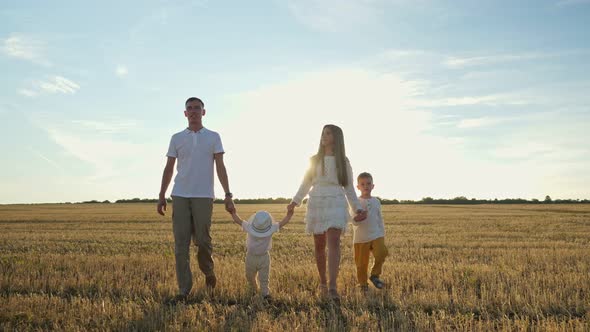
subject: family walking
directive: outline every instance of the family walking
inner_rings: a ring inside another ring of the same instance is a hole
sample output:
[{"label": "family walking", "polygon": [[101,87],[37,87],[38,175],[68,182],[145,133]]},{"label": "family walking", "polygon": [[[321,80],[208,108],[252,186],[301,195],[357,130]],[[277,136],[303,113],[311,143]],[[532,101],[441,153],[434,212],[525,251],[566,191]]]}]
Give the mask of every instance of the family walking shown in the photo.
[{"label": "family walking", "polygon": [[[270,250],[272,246],[272,235],[290,221],[296,207],[301,206],[304,199],[308,195],[307,208],[305,216],[306,232],[313,235],[315,259],[319,276],[319,294],[338,301],[337,279],[340,268],[340,239],[350,221],[353,226],[354,256],[359,287],[362,292],[367,292],[369,280],[377,288],[381,289],[384,285],[380,277],[384,260],[387,255],[384,239],[384,227],[379,200],[370,196],[374,186],[372,176],[368,173],[361,173],[357,178],[357,188],[361,193],[360,199],[355,192],[352,168],[345,152],[344,136],[341,129],[334,125],[325,125],[322,131],[318,151],[312,158],[298,190],[287,208],[287,215],[277,224],[267,211],[259,211],[246,220],[241,219],[237,213],[233,202],[223,158],[224,151],[219,134],[204,127],[202,120],[206,113],[203,100],[192,96],[185,103],[184,114],[188,121],[188,127],[172,136],[167,155],[167,162],[163,173],[157,208],[159,214],[164,215],[167,207],[166,192],[172,179],[175,163],[178,169],[172,190],[173,212],[172,216],[175,245],[176,272],[179,291],[178,300],[185,300],[192,288],[192,277],[189,251],[191,238],[197,248],[198,265],[205,278],[206,287],[213,289],[216,285],[210,230],[214,196],[214,167],[225,194],[225,208],[235,222],[247,233],[246,278],[252,290],[256,291],[260,287],[261,294],[267,299],[270,295],[269,283],[270,273]],[[369,255],[374,254],[374,265],[368,277]],[[349,210],[354,211],[354,218],[350,216]]]}]

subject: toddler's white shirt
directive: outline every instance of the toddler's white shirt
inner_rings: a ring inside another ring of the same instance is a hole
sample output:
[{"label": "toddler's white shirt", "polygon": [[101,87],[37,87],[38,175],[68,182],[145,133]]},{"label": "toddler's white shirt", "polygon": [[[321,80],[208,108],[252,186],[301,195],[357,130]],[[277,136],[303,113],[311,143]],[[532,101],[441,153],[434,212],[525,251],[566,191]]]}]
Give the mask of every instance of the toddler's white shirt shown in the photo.
[{"label": "toddler's white shirt", "polygon": [[247,252],[256,255],[260,255],[264,254],[272,248],[272,234],[279,231],[280,227],[278,223],[272,223],[271,228],[271,232],[269,236],[263,237],[256,237],[252,235],[248,232],[248,228],[250,227],[250,223],[247,221],[243,221],[242,226],[243,230],[248,233],[247,238],[246,246]]}]

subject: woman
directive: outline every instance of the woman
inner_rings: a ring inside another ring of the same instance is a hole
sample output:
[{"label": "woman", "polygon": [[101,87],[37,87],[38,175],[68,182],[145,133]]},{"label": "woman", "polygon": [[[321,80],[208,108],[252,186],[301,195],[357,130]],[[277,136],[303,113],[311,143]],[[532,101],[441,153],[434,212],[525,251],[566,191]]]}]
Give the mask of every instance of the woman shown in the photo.
[{"label": "woman", "polygon": [[[338,126],[329,124],[324,126],[318,151],[311,159],[310,167],[306,173],[298,191],[286,209],[291,212],[296,206],[300,206],[305,196],[309,195],[305,220],[307,233],[314,234],[315,256],[320,279],[319,290],[323,296],[328,295],[333,299],[338,300],[337,282],[340,260],[340,236],[345,231],[350,218],[348,206],[349,204],[357,214],[357,220],[365,220],[366,212],[362,208],[353,186],[353,173],[345,151],[343,132]],[[326,279],[326,243],[328,247],[328,265],[329,285]]]}]

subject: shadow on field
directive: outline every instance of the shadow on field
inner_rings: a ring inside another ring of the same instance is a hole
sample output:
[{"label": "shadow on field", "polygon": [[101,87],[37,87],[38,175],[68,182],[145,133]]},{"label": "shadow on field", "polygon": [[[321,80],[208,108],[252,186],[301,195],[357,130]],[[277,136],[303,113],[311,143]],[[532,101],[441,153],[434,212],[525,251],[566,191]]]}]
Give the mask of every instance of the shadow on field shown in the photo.
[{"label": "shadow on field", "polygon": [[137,331],[152,330],[248,330],[265,327],[267,323],[293,313],[309,313],[319,328],[329,331],[348,331],[365,326],[385,330],[398,329],[409,326],[407,319],[399,310],[399,306],[389,294],[376,291],[365,297],[354,294],[349,294],[338,301],[327,299],[318,299],[314,303],[294,301],[290,298],[274,297],[268,300],[256,295],[245,295],[233,296],[223,291],[211,294],[202,290],[198,290],[183,301],[175,301],[173,297],[162,298],[158,301],[141,301],[135,302],[142,307],[143,317],[128,322],[125,330]]},{"label": "shadow on field", "polygon": [[344,314],[342,310],[342,305],[340,301],[341,300],[335,301],[327,299],[323,299],[317,304],[322,310],[322,315],[321,320],[323,324],[322,328],[326,329],[328,331],[347,331],[351,329],[350,325],[347,318]]},{"label": "shadow on field", "polygon": [[157,331],[167,330],[167,326],[171,320],[175,315],[176,308],[160,304],[154,304],[154,305],[144,308],[143,313],[143,318],[135,320],[129,322],[125,330],[130,331],[150,331],[159,330]]},{"label": "shadow on field", "polygon": [[[143,317],[129,322],[125,330],[134,331],[193,330],[229,330],[237,328],[241,330],[251,330],[252,320],[257,311],[247,300],[240,298],[231,298],[216,292],[212,294],[203,290],[198,290],[184,300],[178,300],[173,296],[165,297],[159,302],[143,303]],[[238,310],[226,310],[233,307]],[[224,317],[219,321],[218,317]]]}]

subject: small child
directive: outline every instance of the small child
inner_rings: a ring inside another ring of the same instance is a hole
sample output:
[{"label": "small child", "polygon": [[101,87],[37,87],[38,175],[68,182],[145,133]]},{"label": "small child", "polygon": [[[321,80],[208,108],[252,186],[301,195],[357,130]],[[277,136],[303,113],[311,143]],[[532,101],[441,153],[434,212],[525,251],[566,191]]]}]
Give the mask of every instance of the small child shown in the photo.
[{"label": "small child", "polygon": [[244,231],[248,234],[246,243],[247,251],[245,262],[245,270],[247,281],[253,290],[257,290],[258,286],[256,280],[256,276],[258,273],[258,280],[263,297],[266,299],[270,298],[269,282],[271,261],[269,252],[272,246],[272,235],[289,222],[293,215],[293,211],[288,212],[284,219],[278,223],[274,223],[272,217],[268,211],[259,211],[253,214],[246,222],[239,217],[234,209],[231,214],[235,223],[241,226]]},{"label": "small child", "polygon": [[381,211],[381,205],[379,200],[370,195],[374,187],[372,175],[368,173],[364,172],[357,176],[357,187],[361,192],[359,199],[362,205],[368,213],[367,218],[361,222],[357,216],[352,221],[354,232],[353,237],[355,262],[357,269],[357,278],[361,291],[366,292],[368,288],[367,276],[370,253],[372,252],[374,257],[374,262],[369,279],[376,288],[381,289],[384,285],[383,281],[379,278],[382,272],[382,267],[388,252],[384,242],[384,224]]}]

